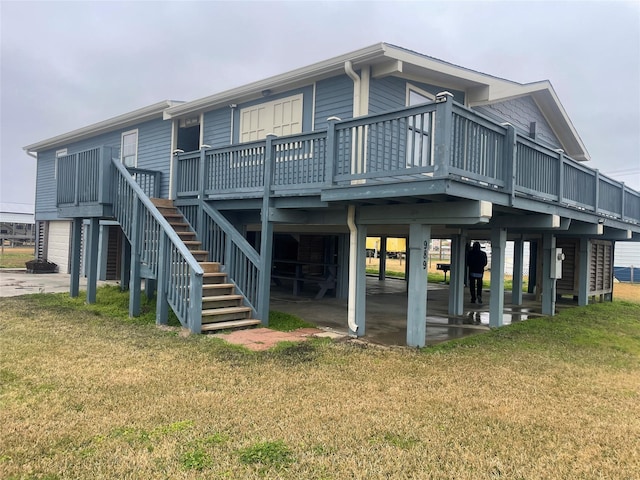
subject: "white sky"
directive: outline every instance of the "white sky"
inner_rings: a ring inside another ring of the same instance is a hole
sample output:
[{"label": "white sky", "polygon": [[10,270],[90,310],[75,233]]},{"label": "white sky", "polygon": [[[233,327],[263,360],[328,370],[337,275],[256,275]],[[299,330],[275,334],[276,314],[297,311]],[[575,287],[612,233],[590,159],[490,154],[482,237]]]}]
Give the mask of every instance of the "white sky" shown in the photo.
[{"label": "white sky", "polygon": [[16,2],[0,0],[1,37],[0,116],[1,132],[0,201],[33,204],[35,195],[35,160],[22,151],[23,146],[166,99],[193,100],[383,41],[411,49],[455,64],[522,83],[550,80],[593,159],[588,164],[640,191],[640,1],[580,2],[576,1],[532,2],[199,2]]}]

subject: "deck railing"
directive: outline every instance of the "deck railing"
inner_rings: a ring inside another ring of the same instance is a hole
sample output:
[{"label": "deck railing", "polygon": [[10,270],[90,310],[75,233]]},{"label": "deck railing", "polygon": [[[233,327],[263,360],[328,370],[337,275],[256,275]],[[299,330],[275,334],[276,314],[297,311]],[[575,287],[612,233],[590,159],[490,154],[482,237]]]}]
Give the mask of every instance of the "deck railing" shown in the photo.
[{"label": "deck railing", "polygon": [[[343,121],[330,121],[327,130],[271,139],[271,152],[266,152],[267,141],[209,149],[177,156],[175,198],[194,198],[200,195],[205,199],[260,197],[264,194],[265,158],[272,158],[272,177],[268,185],[271,196],[294,194],[317,195],[323,190],[338,186],[353,186],[442,179],[451,179],[506,193],[512,197],[527,197],[625,221],[640,224],[640,193],[570,158],[565,154],[518,133],[513,126],[496,122],[445,97],[441,97],[436,102],[387,113]],[[199,178],[205,178],[204,192],[198,192]]]},{"label": "deck railing", "polygon": [[57,186],[56,197],[58,207],[98,205],[110,203],[110,176],[109,171],[111,159],[111,149],[107,147],[98,147],[91,149],[59,157],[56,160],[56,182]]},{"label": "deck railing", "polygon": [[157,280],[157,296],[159,300],[158,323],[166,323],[166,311],[163,312],[162,303],[165,299],[174,311],[181,324],[195,333],[201,332],[201,307],[203,270],[171,226],[157,209],[143,190],[127,170],[118,160],[113,159],[113,212],[127,238],[131,244],[134,268],[142,265],[151,277]]},{"label": "deck railing", "polygon": [[254,317],[258,318],[259,311],[260,255],[219,211],[207,204],[199,201],[189,200],[183,202],[178,201],[177,206],[197,234],[203,249],[209,252],[209,261],[220,263],[223,272],[227,273],[228,279],[236,286],[236,290],[245,297],[246,305],[252,308]]}]

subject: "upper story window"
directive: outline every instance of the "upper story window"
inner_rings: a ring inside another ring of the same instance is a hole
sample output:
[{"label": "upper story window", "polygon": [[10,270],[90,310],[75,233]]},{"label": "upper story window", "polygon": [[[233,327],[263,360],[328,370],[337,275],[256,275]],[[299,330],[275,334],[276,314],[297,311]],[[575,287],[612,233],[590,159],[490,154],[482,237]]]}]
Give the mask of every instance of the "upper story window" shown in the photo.
[{"label": "upper story window", "polygon": [[123,164],[127,167],[136,167],[137,163],[138,141],[138,130],[131,130],[133,131],[124,132],[122,135],[121,152],[121,160]]},{"label": "upper story window", "polygon": [[[434,118],[432,113],[414,115],[408,119],[407,144],[407,166],[427,166],[432,164],[433,139],[430,133]],[[427,103],[431,103],[436,99],[433,95],[413,85],[407,84],[407,96],[406,98],[407,106],[413,106]]]},{"label": "upper story window", "polygon": [[265,139],[267,135],[272,133],[279,136],[293,135],[302,132],[303,98],[302,94],[292,96],[247,107],[240,110],[240,132],[239,139],[241,143]]}]

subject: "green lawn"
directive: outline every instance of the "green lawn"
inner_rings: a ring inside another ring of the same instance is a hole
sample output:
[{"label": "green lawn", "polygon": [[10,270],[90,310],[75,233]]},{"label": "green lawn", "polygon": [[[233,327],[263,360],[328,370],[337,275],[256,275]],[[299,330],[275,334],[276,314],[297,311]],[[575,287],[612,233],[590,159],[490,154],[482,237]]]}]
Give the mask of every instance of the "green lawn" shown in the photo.
[{"label": "green lawn", "polygon": [[[251,352],[208,336],[185,335],[177,328],[159,329],[153,325],[153,303],[144,304],[145,316],[131,321],[126,315],[126,296],[113,288],[99,288],[97,306],[83,306],[83,300],[48,294],[0,299],[0,479],[190,478],[283,478],[287,479],[500,478],[637,478],[640,461],[640,303],[616,302],[563,310],[557,317],[535,319],[423,350],[366,346],[359,343],[316,340],[300,344],[286,344],[267,352]],[[291,319],[278,318],[275,322],[291,329]]]}]

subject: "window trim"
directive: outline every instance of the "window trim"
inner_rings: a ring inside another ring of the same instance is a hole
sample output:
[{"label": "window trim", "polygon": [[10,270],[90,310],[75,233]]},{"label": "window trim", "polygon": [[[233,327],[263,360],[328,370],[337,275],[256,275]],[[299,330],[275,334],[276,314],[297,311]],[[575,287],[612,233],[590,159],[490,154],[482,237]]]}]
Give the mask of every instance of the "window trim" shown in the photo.
[{"label": "window trim", "polygon": [[[121,134],[121,143],[120,160],[122,164],[129,168],[136,168],[137,166],[138,157],[139,137],[139,132],[137,128],[132,130],[126,131]],[[124,159],[125,161],[124,152],[124,143],[125,137],[134,134],[136,135],[135,148],[134,160],[133,165],[126,165]]]},{"label": "window trim", "polygon": [[[430,102],[435,102],[436,96],[413,84],[406,82],[406,91],[405,106],[410,106],[410,94],[412,91],[417,94],[430,100]],[[429,103],[428,101],[424,103]]]}]

